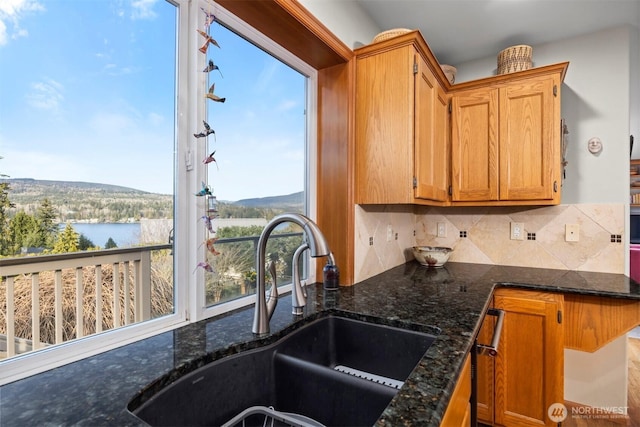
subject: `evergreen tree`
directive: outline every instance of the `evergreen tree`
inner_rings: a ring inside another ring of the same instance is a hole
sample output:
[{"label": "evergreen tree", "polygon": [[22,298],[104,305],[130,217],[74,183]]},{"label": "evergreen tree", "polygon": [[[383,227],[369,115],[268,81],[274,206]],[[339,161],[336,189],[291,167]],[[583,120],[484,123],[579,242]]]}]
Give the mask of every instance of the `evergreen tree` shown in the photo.
[{"label": "evergreen tree", "polygon": [[60,233],[59,233],[53,248],[52,253],[60,253],[77,252],[79,249],[79,236],[70,223],[67,223],[65,229]]},{"label": "evergreen tree", "polygon": [[[0,185],[0,255],[8,255],[8,247],[10,243],[8,237],[8,219],[6,215],[6,209],[13,207],[13,206],[9,199],[9,194],[10,187],[8,183],[2,182]],[[0,178],[4,178],[8,176],[7,175],[0,173]],[[1,155],[0,159],[2,159]]]},{"label": "evergreen tree", "polygon": [[83,251],[95,248],[95,244],[83,234],[82,233],[79,235],[78,242],[78,246],[79,250]]},{"label": "evergreen tree", "polygon": [[117,248],[117,245],[115,241],[110,237],[109,238],[105,244],[105,249],[108,249]]},{"label": "evergreen tree", "polygon": [[51,248],[55,242],[58,232],[58,226],[55,221],[56,217],[55,210],[49,199],[45,198],[38,209],[36,216],[40,230],[40,233],[42,238],[42,242],[40,246]]},{"label": "evergreen tree", "polygon": [[8,241],[6,254],[11,255],[19,254],[22,247],[40,247],[39,229],[37,220],[32,216],[23,211],[19,211],[9,222],[8,233]]}]

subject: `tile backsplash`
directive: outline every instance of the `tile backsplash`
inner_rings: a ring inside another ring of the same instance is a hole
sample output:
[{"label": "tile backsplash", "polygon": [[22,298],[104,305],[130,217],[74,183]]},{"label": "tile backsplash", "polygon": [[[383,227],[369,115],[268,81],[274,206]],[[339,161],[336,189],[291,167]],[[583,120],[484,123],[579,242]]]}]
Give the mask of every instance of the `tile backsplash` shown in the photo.
[{"label": "tile backsplash", "polygon": [[[355,282],[360,281],[401,264],[413,258],[411,247],[415,245],[446,246],[454,248],[449,261],[558,269],[615,273],[624,273],[625,260],[624,245],[625,208],[623,204],[578,204],[543,207],[429,207],[403,205],[388,205],[384,206],[364,205],[356,206],[355,219],[356,238],[355,247]],[[577,224],[579,228],[579,242],[565,242],[565,224]],[[523,223],[523,240],[510,240],[511,222]],[[445,237],[437,237],[438,222],[445,225]]]}]

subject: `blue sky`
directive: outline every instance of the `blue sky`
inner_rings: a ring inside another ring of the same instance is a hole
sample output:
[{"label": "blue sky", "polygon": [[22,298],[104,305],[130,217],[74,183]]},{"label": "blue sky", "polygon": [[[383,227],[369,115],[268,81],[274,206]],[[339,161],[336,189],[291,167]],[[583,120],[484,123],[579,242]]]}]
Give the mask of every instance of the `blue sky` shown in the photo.
[{"label": "blue sky", "polygon": [[[162,0],[0,0],[0,157],[0,172],[12,177],[96,182],[121,185],[158,193],[171,193],[173,186],[175,7]],[[214,23],[210,32],[222,48],[210,46],[206,55],[219,66],[223,77],[216,70],[208,76],[216,85],[216,94],[228,100],[223,104],[201,99],[192,101],[207,103],[209,124],[216,132],[216,139],[209,138],[209,151],[216,150],[217,165],[209,164],[209,182],[220,200],[229,200],[291,193],[302,190],[304,153],[303,144],[304,79],[286,66],[257,52],[255,47]]]}]

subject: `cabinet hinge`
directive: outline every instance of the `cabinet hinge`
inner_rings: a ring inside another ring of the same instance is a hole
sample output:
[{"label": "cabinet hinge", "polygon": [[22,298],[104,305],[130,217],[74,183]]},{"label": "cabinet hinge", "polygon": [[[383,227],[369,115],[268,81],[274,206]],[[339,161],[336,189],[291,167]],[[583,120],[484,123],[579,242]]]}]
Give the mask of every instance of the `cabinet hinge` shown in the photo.
[{"label": "cabinet hinge", "polygon": [[413,183],[412,181],[413,188],[417,188],[417,179],[414,175],[413,179]]},{"label": "cabinet hinge", "polygon": [[451,113],[452,113],[452,102],[450,98],[448,105],[448,112]]},{"label": "cabinet hinge", "polygon": [[413,73],[416,74],[418,73],[418,66],[417,62],[414,62],[413,67]]},{"label": "cabinet hinge", "polygon": [[452,194],[452,185],[449,185],[448,190],[448,195],[451,196]]},{"label": "cabinet hinge", "polygon": [[562,312],[563,311],[559,310],[557,312],[557,320],[558,324],[562,324]]},{"label": "cabinet hinge", "polygon": [[558,95],[558,89],[557,85],[554,85],[553,88],[553,93],[554,97],[557,97]]}]

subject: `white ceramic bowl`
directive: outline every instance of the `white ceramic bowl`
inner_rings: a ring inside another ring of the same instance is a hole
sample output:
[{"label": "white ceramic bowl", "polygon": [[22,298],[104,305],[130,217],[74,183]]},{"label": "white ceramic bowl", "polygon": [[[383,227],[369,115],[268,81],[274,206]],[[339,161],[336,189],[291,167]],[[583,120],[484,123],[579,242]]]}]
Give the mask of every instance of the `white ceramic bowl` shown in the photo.
[{"label": "white ceramic bowl", "polygon": [[413,248],[413,253],[416,260],[423,265],[433,267],[441,267],[446,263],[453,249],[448,247],[415,246]]}]

